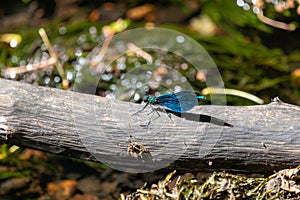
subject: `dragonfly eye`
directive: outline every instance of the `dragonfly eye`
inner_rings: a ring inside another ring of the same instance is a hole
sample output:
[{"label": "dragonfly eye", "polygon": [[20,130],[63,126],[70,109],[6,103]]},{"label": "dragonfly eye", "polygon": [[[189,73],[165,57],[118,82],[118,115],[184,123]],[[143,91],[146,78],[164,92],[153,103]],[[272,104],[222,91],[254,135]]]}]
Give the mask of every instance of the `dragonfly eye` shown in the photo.
[{"label": "dragonfly eye", "polygon": [[151,96],[145,96],[143,99],[144,102],[148,102],[150,97]]}]

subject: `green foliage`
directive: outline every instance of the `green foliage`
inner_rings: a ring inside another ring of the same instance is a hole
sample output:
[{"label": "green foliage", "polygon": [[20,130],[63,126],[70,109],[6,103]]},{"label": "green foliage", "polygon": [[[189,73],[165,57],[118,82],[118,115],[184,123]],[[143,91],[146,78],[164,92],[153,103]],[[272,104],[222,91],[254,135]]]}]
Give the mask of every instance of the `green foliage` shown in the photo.
[{"label": "green foliage", "polygon": [[[259,31],[271,33],[272,29],[258,20],[255,14],[250,11],[245,11],[237,6],[234,2],[218,0],[206,0],[202,2],[202,8],[201,13],[204,13],[210,16],[213,21],[219,25],[217,26],[224,31],[234,37],[243,38],[244,34],[243,33],[247,32],[248,28],[252,28]],[[247,30],[243,30],[244,27]]]},{"label": "green foliage", "polygon": [[[281,31],[266,25],[260,21],[252,11],[245,11],[241,8],[238,8],[234,3],[230,3],[226,1],[212,0],[202,2],[202,12],[210,16],[220,29],[220,34],[210,37],[195,37],[199,43],[203,45],[213,58],[220,70],[227,88],[232,88],[252,93],[264,97],[267,103],[272,97],[272,95],[283,97],[285,101],[293,102],[293,98],[286,95],[288,91],[295,94],[299,88],[291,85],[291,73],[300,60],[300,54],[297,49],[291,49],[287,52],[280,46],[269,45],[265,39],[268,38],[268,41],[277,40],[278,35]],[[268,14],[275,18],[281,15],[273,9],[268,9]],[[239,104],[237,101],[229,102],[232,104]],[[288,36],[284,36],[280,39],[284,40]],[[295,39],[294,43],[299,43]],[[272,36],[275,31],[276,35]]]},{"label": "green foliage", "polygon": [[279,188],[275,191],[267,189],[268,181],[277,175],[273,175],[267,178],[251,178],[239,175],[235,175],[223,172],[219,173],[213,173],[205,182],[201,182],[195,178],[188,178],[182,179],[174,180],[173,181],[175,184],[174,188],[170,189],[168,183],[168,179],[171,179],[170,175],[175,175],[170,173],[165,180],[159,181],[157,185],[154,185],[150,188],[146,188],[145,186],[133,193],[125,196],[123,194],[123,199],[129,200],[136,199],[271,199],[284,198],[288,196],[296,196],[294,191],[287,191],[281,188]]},{"label": "green foliage", "polygon": [[[261,22],[252,11],[245,11],[234,2],[215,0],[202,0],[200,14],[206,14],[213,20],[216,25],[218,30],[217,34],[209,36],[202,36],[184,26],[174,24],[164,25],[160,25],[163,27],[174,29],[184,33],[190,36],[199,42],[208,52],[212,57],[222,75],[226,88],[230,88],[244,91],[258,96],[262,98],[267,102],[276,95],[286,101],[296,103],[295,100],[299,99],[299,84],[292,80],[292,71],[299,68],[300,52],[296,49],[298,40],[294,41],[293,45],[287,45],[283,42],[279,43],[277,41],[280,36],[281,32]],[[85,58],[95,46],[101,42],[103,38],[101,30],[105,23],[93,23],[86,21],[80,21],[69,23],[65,21],[54,20],[44,26],[52,44],[60,55],[60,57],[66,58],[63,62],[64,67],[67,72],[73,73],[73,78],[69,80],[72,86],[76,72],[74,69],[80,58]],[[11,48],[6,44],[0,42],[0,68],[3,69],[7,66],[18,66],[22,60],[26,63],[33,62],[34,59],[40,59],[42,54],[47,51],[42,46],[42,42],[35,28],[30,28],[23,26],[16,31],[23,37],[23,41],[19,47],[15,49]],[[15,79],[42,85],[47,85],[54,87],[60,87],[61,83],[53,81],[58,75],[55,68],[52,70],[40,70],[19,75]],[[111,90],[111,85],[118,83],[121,76],[130,70],[134,68],[136,62],[145,63],[141,57],[137,60],[126,56],[126,68],[121,70],[117,69],[116,64],[112,64],[113,72],[104,72],[113,76],[108,80],[100,79],[98,91],[107,91]],[[196,73],[190,66],[187,70],[178,70],[182,75],[187,77],[188,80],[197,91],[201,91],[205,85],[194,78]],[[165,55],[153,55],[157,59],[161,59],[171,66],[179,65],[182,60],[170,59]],[[234,105],[244,105],[249,103],[237,98],[229,98],[229,104]],[[272,7],[268,11],[268,16],[283,17],[278,13]],[[144,26],[144,24],[132,22],[129,29]],[[90,30],[92,27],[98,31],[96,36],[91,35]],[[48,84],[45,84],[45,77],[49,77],[52,81]],[[80,56],[76,56],[74,52],[79,49],[82,53]],[[87,86],[95,80],[89,80],[90,82],[85,83]],[[66,32],[62,34],[60,30],[65,28]],[[285,49],[282,45],[290,47]],[[34,81],[29,77],[35,77]],[[178,2],[170,1],[177,4]],[[291,18],[295,15],[292,13]],[[17,62],[13,58],[17,58]]]}]

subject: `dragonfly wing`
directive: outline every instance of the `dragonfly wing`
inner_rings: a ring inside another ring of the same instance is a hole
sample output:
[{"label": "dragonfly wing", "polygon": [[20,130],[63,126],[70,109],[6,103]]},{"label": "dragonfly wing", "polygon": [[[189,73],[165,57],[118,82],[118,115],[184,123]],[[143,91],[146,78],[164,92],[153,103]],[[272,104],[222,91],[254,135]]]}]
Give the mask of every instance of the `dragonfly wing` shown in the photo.
[{"label": "dragonfly wing", "polygon": [[162,105],[172,111],[180,113],[185,112],[193,108],[198,102],[195,92],[191,91],[183,91],[181,92],[180,92],[172,94],[166,94],[158,96],[157,99],[159,104]]},{"label": "dragonfly wing", "polygon": [[175,94],[163,94],[165,95],[161,95],[157,97],[158,104],[159,104],[167,108],[172,111],[177,112],[179,112],[180,114],[181,110],[180,103],[178,99]]},{"label": "dragonfly wing", "polygon": [[191,109],[198,104],[197,96],[195,92],[193,91],[182,91],[175,94],[180,104],[181,109],[182,111],[180,112],[185,112]]}]

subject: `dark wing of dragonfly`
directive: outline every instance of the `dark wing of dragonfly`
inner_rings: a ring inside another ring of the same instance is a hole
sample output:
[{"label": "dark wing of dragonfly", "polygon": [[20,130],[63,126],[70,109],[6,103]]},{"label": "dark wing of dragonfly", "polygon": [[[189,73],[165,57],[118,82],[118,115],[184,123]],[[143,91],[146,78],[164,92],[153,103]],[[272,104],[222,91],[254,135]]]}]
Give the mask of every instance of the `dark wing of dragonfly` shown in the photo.
[{"label": "dark wing of dragonfly", "polygon": [[196,105],[198,104],[198,99],[202,99],[204,98],[203,96],[199,96],[193,91],[182,91],[177,93],[171,94],[164,94],[159,96],[158,95],[156,99],[158,104],[162,105],[168,109],[174,112],[181,113],[185,112],[191,109]]}]

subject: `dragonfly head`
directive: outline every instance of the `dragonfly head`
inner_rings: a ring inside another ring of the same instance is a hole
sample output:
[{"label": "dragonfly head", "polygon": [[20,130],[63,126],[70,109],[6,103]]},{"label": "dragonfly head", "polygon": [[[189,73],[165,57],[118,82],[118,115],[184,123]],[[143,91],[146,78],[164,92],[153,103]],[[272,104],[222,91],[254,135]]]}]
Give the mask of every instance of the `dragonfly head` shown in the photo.
[{"label": "dragonfly head", "polygon": [[156,104],[156,97],[154,96],[147,95],[149,96],[145,96],[143,99],[143,101],[147,103]]},{"label": "dragonfly head", "polygon": [[144,96],[143,100],[144,102],[148,102],[150,97],[151,96]]}]

